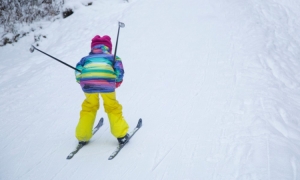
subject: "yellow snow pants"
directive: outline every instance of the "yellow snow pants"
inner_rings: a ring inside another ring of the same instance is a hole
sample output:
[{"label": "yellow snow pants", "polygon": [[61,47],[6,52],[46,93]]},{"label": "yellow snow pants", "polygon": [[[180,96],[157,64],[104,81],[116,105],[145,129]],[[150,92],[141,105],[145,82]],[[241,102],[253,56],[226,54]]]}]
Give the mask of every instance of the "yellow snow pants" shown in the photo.
[{"label": "yellow snow pants", "polygon": [[[82,109],[80,113],[80,118],[78,124],[76,128],[76,138],[80,141],[88,141],[91,139],[92,135],[92,131],[94,124],[97,112],[99,108],[99,93],[90,93],[92,94],[85,93],[86,98],[82,104]],[[122,107],[116,99],[116,95],[115,92],[111,92],[113,93],[100,93],[101,97],[102,97],[105,111],[107,113],[110,124],[111,132],[116,138],[124,137],[128,131],[129,127],[126,121],[123,117],[122,112]]]}]

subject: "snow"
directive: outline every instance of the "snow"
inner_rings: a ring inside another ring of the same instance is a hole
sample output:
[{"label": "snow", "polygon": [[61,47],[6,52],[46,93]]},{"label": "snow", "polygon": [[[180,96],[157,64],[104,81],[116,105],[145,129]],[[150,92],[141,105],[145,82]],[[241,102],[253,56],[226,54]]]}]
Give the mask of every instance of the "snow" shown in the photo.
[{"label": "snow", "polygon": [[[39,179],[51,180],[70,179],[160,179],[169,180],[178,179],[187,180],[210,179],[217,180],[250,179],[295,180],[300,179],[300,121],[299,117],[300,101],[300,34],[300,3],[296,0],[282,1],[278,0],[252,1],[222,0],[164,0],[133,0],[128,3],[120,0],[96,1],[90,6],[85,6],[83,1],[68,2],[68,7],[76,7],[74,14],[65,19],[60,19],[53,22],[42,22],[43,28],[29,34],[17,43],[0,48],[1,63],[0,68],[0,137],[0,179],[11,180],[20,179],[24,180]],[[36,47],[73,66],[90,51],[90,39],[97,34],[109,34],[116,41],[118,21],[124,22],[126,26],[121,29],[117,54],[122,58],[125,69],[124,83],[117,91],[118,99],[123,106],[124,116],[133,129],[139,118],[143,118],[143,127],[114,160],[107,160],[118,143],[110,133],[110,128],[102,106],[96,118],[105,117],[104,125],[92,139],[90,144],[82,149],[70,160],[66,160],[67,155],[76,147],[75,129],[84,96],[79,85],[75,81],[73,70],[36,51],[29,53],[30,45],[34,43],[34,35],[44,35]]]}]

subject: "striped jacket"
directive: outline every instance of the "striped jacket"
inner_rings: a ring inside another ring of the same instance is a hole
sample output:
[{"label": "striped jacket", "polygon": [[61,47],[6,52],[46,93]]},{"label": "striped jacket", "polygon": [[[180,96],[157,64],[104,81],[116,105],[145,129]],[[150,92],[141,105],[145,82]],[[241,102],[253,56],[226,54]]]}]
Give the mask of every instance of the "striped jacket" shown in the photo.
[{"label": "striped jacket", "polygon": [[86,93],[107,93],[115,91],[116,82],[120,82],[123,81],[124,71],[121,59],[117,56],[115,61],[114,59],[114,55],[110,54],[108,47],[102,45],[98,45],[93,48],[91,52],[88,56],[84,57],[77,63],[76,68],[82,72],[75,71],[76,80],[81,86],[82,90]]}]

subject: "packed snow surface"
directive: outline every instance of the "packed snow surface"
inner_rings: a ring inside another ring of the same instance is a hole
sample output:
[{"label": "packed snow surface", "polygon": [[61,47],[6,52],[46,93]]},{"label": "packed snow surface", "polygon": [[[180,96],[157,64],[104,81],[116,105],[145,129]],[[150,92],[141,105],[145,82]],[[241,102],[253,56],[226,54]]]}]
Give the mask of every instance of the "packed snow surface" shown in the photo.
[{"label": "packed snow surface", "polygon": [[[300,2],[296,0],[252,0],[248,1],[230,0],[129,0],[129,2],[118,0],[99,0],[88,6],[83,5],[83,1],[69,2],[68,6],[74,8],[74,14],[65,19],[60,19],[53,22],[39,22],[43,28],[29,34],[17,43],[0,48],[0,128],[0,180],[66,180],[115,179],[159,180],[300,180]],[[70,160],[66,160],[67,155],[76,147],[75,129],[84,95],[80,87],[76,82],[73,70],[37,51],[30,53],[29,49],[35,35],[42,34],[38,48],[74,66],[81,58],[89,53],[91,39],[97,34],[111,36],[115,44],[119,20],[127,25],[121,29],[117,53],[122,59],[125,69],[125,77],[122,86],[116,90],[118,99],[123,106],[124,116],[133,129],[139,118],[143,118],[143,127],[114,160],[107,159],[117,145],[117,140],[111,135],[108,121],[102,105],[97,116],[97,120],[104,116],[104,125],[84,148]]]}]

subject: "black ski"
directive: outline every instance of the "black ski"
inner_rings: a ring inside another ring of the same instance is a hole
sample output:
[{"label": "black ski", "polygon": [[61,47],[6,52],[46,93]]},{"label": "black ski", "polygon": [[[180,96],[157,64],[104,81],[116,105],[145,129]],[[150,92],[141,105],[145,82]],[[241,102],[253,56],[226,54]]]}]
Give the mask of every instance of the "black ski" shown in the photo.
[{"label": "black ski", "polygon": [[129,139],[125,144],[121,145],[119,144],[118,146],[113,153],[109,156],[108,160],[112,160],[113,158],[117,156],[117,155],[121,150],[129,141],[140,128],[141,128],[142,124],[142,119],[139,119],[137,126],[129,133]]},{"label": "black ski", "polygon": [[[87,144],[78,144],[75,150],[70,153],[67,157],[67,159],[69,159],[73,158],[73,157],[82,147],[86,145]],[[100,128],[103,124],[103,118],[101,118],[98,123],[94,128],[92,134],[94,135]]]}]

